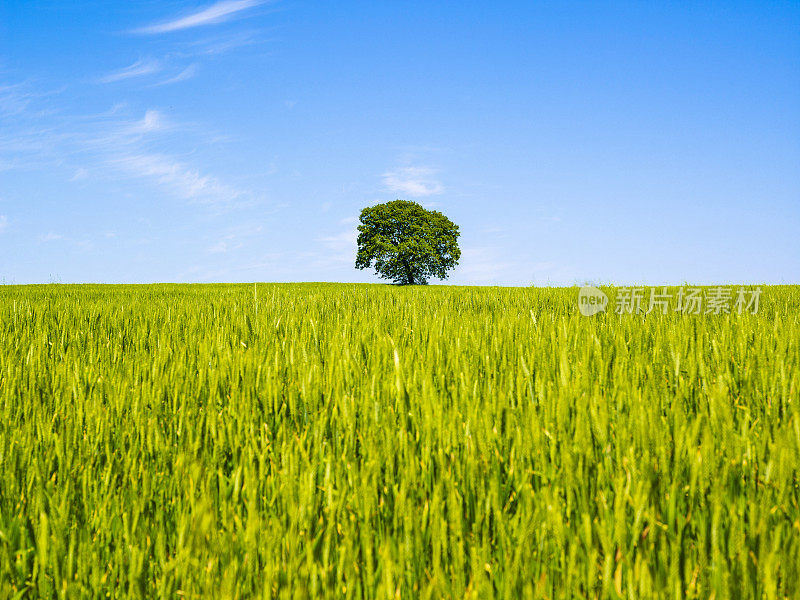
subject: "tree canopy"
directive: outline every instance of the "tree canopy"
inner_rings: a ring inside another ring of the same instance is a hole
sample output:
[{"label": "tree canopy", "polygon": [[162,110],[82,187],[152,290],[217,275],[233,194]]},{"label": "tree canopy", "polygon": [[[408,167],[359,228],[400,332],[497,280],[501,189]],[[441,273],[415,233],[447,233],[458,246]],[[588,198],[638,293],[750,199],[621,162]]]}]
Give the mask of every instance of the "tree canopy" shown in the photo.
[{"label": "tree canopy", "polygon": [[430,277],[446,279],[448,270],[456,266],[460,257],[460,251],[458,245],[459,227],[440,212],[426,209],[412,201],[396,200],[363,209],[360,218],[356,268],[363,269],[373,266],[380,276],[400,284],[426,284]]}]

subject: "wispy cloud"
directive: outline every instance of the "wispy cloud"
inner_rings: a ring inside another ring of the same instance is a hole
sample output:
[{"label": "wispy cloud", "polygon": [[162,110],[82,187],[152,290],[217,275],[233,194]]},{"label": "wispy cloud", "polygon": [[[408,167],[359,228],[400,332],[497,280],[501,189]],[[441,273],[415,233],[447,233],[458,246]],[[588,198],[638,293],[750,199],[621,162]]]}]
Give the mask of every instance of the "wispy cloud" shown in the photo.
[{"label": "wispy cloud", "polygon": [[118,156],[126,152],[135,151],[147,145],[154,137],[174,129],[182,129],[167,121],[161,112],[155,109],[148,109],[142,118],[136,120],[99,116],[93,119],[89,118],[82,122],[83,131],[79,134],[75,134],[70,141],[78,145],[77,151],[81,149],[107,155],[113,155]]},{"label": "wispy cloud", "polygon": [[167,78],[152,84],[153,87],[166,85],[180,82],[188,80],[196,75],[198,68],[197,63],[193,63],[178,71],[181,67],[174,64],[170,66],[170,57],[166,57],[162,60],[149,59],[147,60],[140,60],[124,68],[106,75],[96,80],[102,83],[112,83],[134,78],[144,77],[159,74]]},{"label": "wispy cloud", "polygon": [[146,111],[143,119],[132,124],[126,127],[124,131],[125,133],[134,135],[154,132],[166,129],[168,125],[160,112],[156,110],[151,109]]},{"label": "wispy cloud", "polygon": [[217,254],[226,253],[228,250],[228,244],[224,241],[220,241],[213,245],[209,248],[208,252],[212,254]]},{"label": "wispy cloud", "polygon": [[334,235],[320,238],[321,241],[331,248],[339,248],[346,247],[350,249],[354,248],[357,242],[358,232],[355,228],[352,228]]},{"label": "wispy cloud", "polygon": [[81,168],[76,169],[70,181],[76,182],[85,180],[89,177],[89,173],[87,169],[81,167]]},{"label": "wispy cloud", "polygon": [[247,239],[260,235],[263,230],[263,226],[258,224],[250,223],[228,228],[226,233],[219,237],[218,241],[208,248],[208,254],[224,254],[237,249],[241,248]]},{"label": "wispy cloud", "polygon": [[457,272],[460,277],[470,283],[479,284],[494,284],[503,280],[503,276],[508,274],[509,270],[512,270],[514,265],[509,261],[500,255],[496,248],[486,247],[463,247],[460,262]]},{"label": "wispy cloud", "polygon": [[440,181],[436,178],[437,170],[426,167],[404,167],[382,174],[384,185],[388,190],[413,197],[421,197],[439,194],[443,192],[444,188]]},{"label": "wispy cloud", "polygon": [[36,110],[32,111],[32,106],[38,102],[49,97],[56,96],[64,91],[64,87],[48,91],[38,91],[33,89],[28,81],[24,81],[13,84],[0,84],[0,114],[11,116],[21,115],[27,113],[31,113],[41,116],[48,114],[53,111],[40,108]]},{"label": "wispy cloud", "polygon": [[239,48],[255,45],[264,41],[260,36],[257,31],[243,31],[245,32],[227,33],[224,35],[218,35],[198,40],[194,40],[187,42],[185,46],[191,55],[198,55],[217,56]]},{"label": "wispy cloud", "polygon": [[4,215],[0,215],[0,233],[3,233],[7,227],[8,221],[7,216]]},{"label": "wispy cloud", "polygon": [[34,97],[32,93],[26,89],[24,83],[20,83],[9,85],[0,85],[0,114],[11,116],[21,113],[26,110]]},{"label": "wispy cloud", "polygon": [[177,196],[187,200],[210,204],[230,203],[242,196],[241,192],[222,183],[215,177],[203,174],[198,170],[167,156],[159,154],[141,153],[124,155],[109,162],[134,176],[151,180],[167,189]]},{"label": "wispy cloud", "polygon": [[43,242],[56,241],[64,239],[62,235],[53,233],[44,234],[39,236],[39,240]]},{"label": "wispy cloud", "polygon": [[459,263],[454,273],[454,283],[474,285],[529,285],[536,283],[549,285],[573,282],[578,274],[571,266],[551,260],[537,261],[530,255],[510,254],[500,246],[463,246]]},{"label": "wispy cloud", "polygon": [[243,264],[232,264],[225,260],[225,267],[208,269],[206,265],[195,265],[177,277],[179,281],[241,282],[243,278],[264,281],[280,279],[284,277],[291,277],[294,273],[294,269],[284,253],[267,253],[257,257],[251,262]]},{"label": "wispy cloud", "polygon": [[134,33],[145,34],[159,34],[172,32],[190,28],[218,23],[227,20],[237,13],[261,4],[261,0],[225,0],[216,3],[204,9],[176,19],[151,25],[135,30]]},{"label": "wispy cloud", "polygon": [[232,185],[205,169],[214,169],[213,165],[196,164],[188,158],[187,145],[193,136],[201,142],[209,141],[209,132],[199,126],[170,122],[159,109],[151,108],[135,119],[124,104],[115,106],[109,111],[91,114],[69,114],[52,109],[48,97],[25,84],[10,86],[0,84],[0,113],[13,113],[14,117],[0,135],[0,170],[33,170],[64,166],[71,171],[67,178],[74,182],[81,182],[90,176],[98,184],[124,176],[137,179],[169,195],[203,205],[215,212],[243,209],[259,202],[262,197],[251,190]]},{"label": "wispy cloud", "polygon": [[167,79],[154,85],[159,86],[167,85],[184,81],[188,80],[195,76],[197,72],[197,64],[193,63],[179,73],[173,77]]},{"label": "wispy cloud", "polygon": [[341,222],[350,226],[336,234],[319,238],[318,241],[325,247],[324,251],[318,253],[318,259],[334,265],[351,263],[355,260],[357,245],[358,231],[354,221],[346,223]]},{"label": "wispy cloud", "polygon": [[141,59],[124,68],[106,75],[100,79],[100,83],[110,83],[138,77],[146,76],[160,72],[162,67],[159,61],[151,59],[143,60]]},{"label": "wispy cloud", "polygon": [[56,242],[70,248],[73,248],[82,251],[91,251],[95,245],[91,239],[77,239],[51,232],[50,233],[39,235],[38,240],[43,243]]}]

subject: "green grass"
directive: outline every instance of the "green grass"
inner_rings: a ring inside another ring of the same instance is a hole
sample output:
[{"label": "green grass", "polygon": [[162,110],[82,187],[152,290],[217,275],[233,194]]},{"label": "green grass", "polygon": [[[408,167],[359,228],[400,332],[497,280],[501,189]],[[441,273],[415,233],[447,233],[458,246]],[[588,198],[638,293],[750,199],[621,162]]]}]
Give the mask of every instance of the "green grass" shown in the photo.
[{"label": "green grass", "polygon": [[799,598],[800,589],[800,287],[764,287],[758,315],[578,315],[577,289],[417,288],[333,284],[261,285],[252,285],[58,286],[0,287],[0,598],[233,598],[268,597],[439,598]]}]

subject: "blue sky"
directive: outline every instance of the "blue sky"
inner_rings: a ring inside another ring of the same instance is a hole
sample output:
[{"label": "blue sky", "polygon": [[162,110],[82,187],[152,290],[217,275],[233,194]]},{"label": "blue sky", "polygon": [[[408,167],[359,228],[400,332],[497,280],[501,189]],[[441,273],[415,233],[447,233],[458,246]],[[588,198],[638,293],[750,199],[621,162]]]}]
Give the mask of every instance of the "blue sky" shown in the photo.
[{"label": "blue sky", "polygon": [[800,283],[800,4],[796,2],[321,2],[234,0],[57,1],[5,0],[0,5],[0,281],[8,282],[380,281],[372,272],[354,270],[356,219],[362,207],[401,197],[441,210],[461,226],[462,261],[447,283],[516,285],[596,282],[627,284]]}]

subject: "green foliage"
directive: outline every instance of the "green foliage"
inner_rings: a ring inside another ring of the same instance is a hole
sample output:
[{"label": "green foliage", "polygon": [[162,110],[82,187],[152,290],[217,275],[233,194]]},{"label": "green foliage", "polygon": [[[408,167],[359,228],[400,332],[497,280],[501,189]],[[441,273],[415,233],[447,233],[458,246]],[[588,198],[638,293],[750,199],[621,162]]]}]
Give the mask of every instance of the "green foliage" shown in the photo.
[{"label": "green foliage", "polygon": [[362,269],[374,266],[380,276],[400,284],[426,284],[429,277],[447,279],[447,271],[457,265],[460,254],[457,242],[460,228],[440,212],[427,210],[414,201],[397,200],[363,209],[360,218],[356,267]]},{"label": "green foliage", "polygon": [[631,598],[800,598],[800,287],[764,287],[759,315],[578,315],[576,289],[410,287],[321,284],[251,285],[60,286],[0,287],[0,598]]}]

